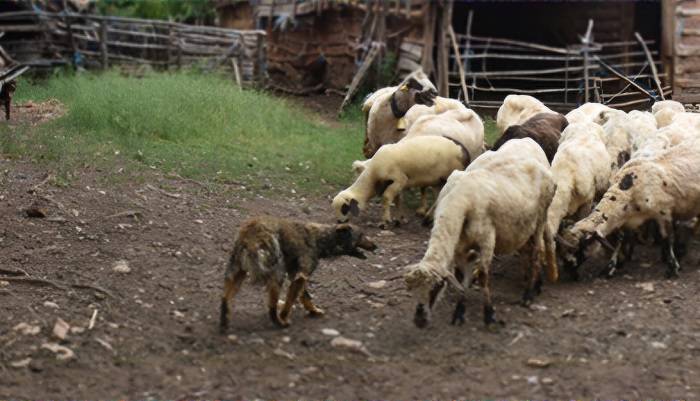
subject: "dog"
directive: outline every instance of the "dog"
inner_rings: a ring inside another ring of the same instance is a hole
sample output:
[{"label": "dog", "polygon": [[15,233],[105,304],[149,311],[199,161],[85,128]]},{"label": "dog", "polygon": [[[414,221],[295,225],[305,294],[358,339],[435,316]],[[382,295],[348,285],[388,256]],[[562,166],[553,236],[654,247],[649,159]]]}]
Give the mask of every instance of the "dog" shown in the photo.
[{"label": "dog", "polygon": [[[234,247],[225,274],[223,295],[221,299],[220,332],[225,334],[228,324],[230,310],[229,305],[239,290],[243,282],[248,277],[253,284],[265,285],[268,293],[268,307],[269,317],[276,326],[283,328],[289,326],[289,317],[293,305],[297,299],[312,317],[321,316],[325,312],[312,302],[312,297],[307,288],[307,281],[318,265],[319,259],[342,255],[347,255],[363,259],[367,258],[360,249],[372,251],[378,247],[356,227],[349,224],[332,225],[301,222],[271,217],[260,217],[251,219],[243,223],[234,242]],[[286,301],[279,315],[277,310],[280,290],[286,278],[290,280],[290,284],[286,297]]]},{"label": "dog", "polygon": [[16,83],[15,79],[5,83],[0,90],[0,103],[2,103],[4,107],[5,111],[6,120],[10,120],[11,103],[13,95],[16,90]]}]

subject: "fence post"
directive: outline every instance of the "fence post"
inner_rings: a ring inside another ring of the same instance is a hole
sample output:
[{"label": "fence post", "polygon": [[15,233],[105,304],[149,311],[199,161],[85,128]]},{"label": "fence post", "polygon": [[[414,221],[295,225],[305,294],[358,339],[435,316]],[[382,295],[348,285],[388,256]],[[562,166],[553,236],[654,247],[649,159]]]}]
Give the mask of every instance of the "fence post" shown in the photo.
[{"label": "fence post", "polygon": [[585,102],[589,102],[589,70],[588,66],[589,56],[589,46],[591,42],[591,37],[593,25],[593,20],[589,19],[588,23],[588,27],[585,35],[581,41],[583,45],[582,50],[583,54],[584,72],[584,85],[585,97],[584,95]]},{"label": "fence post", "polygon": [[173,36],[172,26],[168,25],[167,32],[168,39],[167,46],[167,57],[166,70],[169,70],[172,62],[172,48],[174,39]]},{"label": "fence post", "polygon": [[108,53],[107,37],[108,31],[108,23],[105,19],[100,22],[100,44],[101,60],[102,68],[105,69],[109,68]]},{"label": "fence post", "polygon": [[[257,60],[256,61],[256,76],[258,83],[262,83],[264,79],[264,67],[265,57],[264,40],[264,36],[262,32],[257,32],[256,35],[257,36],[256,51]],[[244,41],[243,37],[241,37],[241,40]]]}]

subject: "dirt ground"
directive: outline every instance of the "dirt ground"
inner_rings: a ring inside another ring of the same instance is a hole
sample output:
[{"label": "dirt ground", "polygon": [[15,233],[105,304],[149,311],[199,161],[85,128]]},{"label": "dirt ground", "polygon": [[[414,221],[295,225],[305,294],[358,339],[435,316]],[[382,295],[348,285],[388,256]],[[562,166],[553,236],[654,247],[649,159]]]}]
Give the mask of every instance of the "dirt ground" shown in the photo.
[{"label": "dirt ground", "polygon": [[[696,296],[700,290],[699,246],[693,242],[680,279],[667,280],[656,249],[641,250],[624,274],[610,280],[593,278],[603,265],[601,260],[586,263],[582,281],[547,285],[530,309],[518,305],[522,291],[520,270],[512,257],[502,257],[496,262],[494,288],[496,313],[507,325],[494,333],[483,327],[480,292],[470,289],[465,326],[449,325],[455,294],[450,292],[437,307],[431,326],[421,330],[412,324],[414,304],[404,288],[401,268],[420,259],[430,232],[415,219],[390,232],[374,228],[379,218],[377,205],[359,222],[381,248],[364,260],[343,257],[323,262],[310,281],[316,302],[328,312],[322,319],[306,318],[299,308],[294,312],[290,329],[276,329],[267,318],[262,289],[244,286],[236,301],[228,335],[218,335],[218,311],[224,266],[236,227],[247,217],[265,214],[331,223],[329,199],[296,197],[274,200],[237,186],[219,186],[212,191],[194,182],[152,172],[133,180],[109,178],[114,173],[85,167],[68,186],[57,186],[43,166],[0,157],[0,364],[0,399],[87,398],[359,399],[492,398],[502,399],[643,398],[697,398],[700,393],[700,304]],[[364,352],[335,347],[322,329],[333,329],[346,338],[363,342]],[[71,327],[62,341],[52,334],[58,318]],[[26,209],[32,207],[46,213],[44,218],[27,218]],[[130,271],[114,271],[116,262],[125,261]]]}]

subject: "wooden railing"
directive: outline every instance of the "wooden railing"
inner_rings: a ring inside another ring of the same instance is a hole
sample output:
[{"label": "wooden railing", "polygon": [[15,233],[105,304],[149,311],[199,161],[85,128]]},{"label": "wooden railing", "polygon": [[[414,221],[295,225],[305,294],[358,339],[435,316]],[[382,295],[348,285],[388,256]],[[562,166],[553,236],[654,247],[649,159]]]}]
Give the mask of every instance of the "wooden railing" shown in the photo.
[{"label": "wooden railing", "polygon": [[113,64],[146,64],[165,69],[196,65],[207,67],[223,67],[231,69],[237,80],[250,83],[263,81],[266,75],[266,33],[259,30],[237,30],[206,26],[196,26],[164,21],[69,13],[52,13],[31,11],[0,13],[0,31],[7,32],[0,42],[8,53],[20,62],[37,65],[52,64],[60,61],[94,67],[106,68]]}]

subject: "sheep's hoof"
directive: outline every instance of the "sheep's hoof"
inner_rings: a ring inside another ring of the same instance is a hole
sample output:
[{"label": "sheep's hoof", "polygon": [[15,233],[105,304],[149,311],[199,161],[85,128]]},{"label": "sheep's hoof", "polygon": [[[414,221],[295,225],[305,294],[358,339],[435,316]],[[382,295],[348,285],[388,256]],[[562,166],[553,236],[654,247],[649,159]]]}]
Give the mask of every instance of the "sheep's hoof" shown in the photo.
[{"label": "sheep's hoof", "polygon": [[676,267],[675,268],[671,268],[667,269],[666,273],[666,277],[667,279],[671,279],[678,278],[679,276],[679,272],[680,268]]},{"label": "sheep's hoof", "polygon": [[611,261],[603,271],[601,271],[600,276],[601,277],[609,279],[614,277],[617,270],[616,263]]},{"label": "sheep's hoof", "polygon": [[462,325],[466,322],[464,317],[466,308],[465,307],[464,301],[460,300],[457,304],[453,313],[453,315],[451,323],[453,325]]}]

